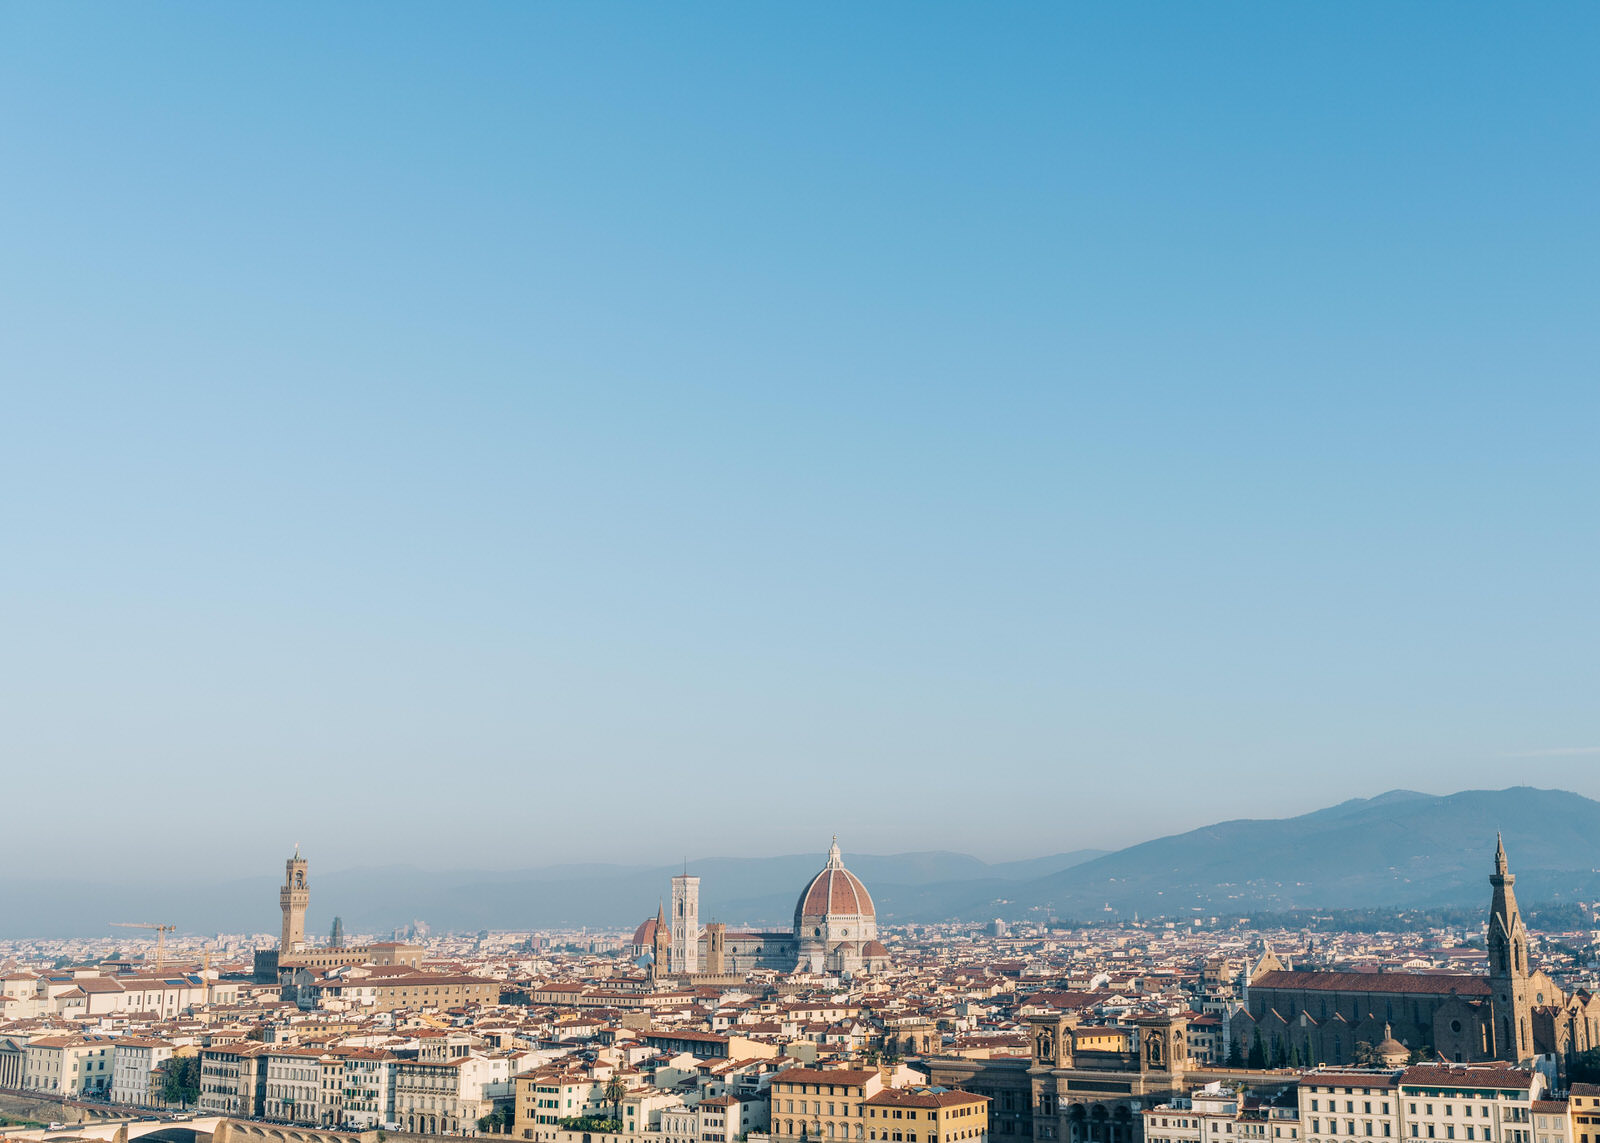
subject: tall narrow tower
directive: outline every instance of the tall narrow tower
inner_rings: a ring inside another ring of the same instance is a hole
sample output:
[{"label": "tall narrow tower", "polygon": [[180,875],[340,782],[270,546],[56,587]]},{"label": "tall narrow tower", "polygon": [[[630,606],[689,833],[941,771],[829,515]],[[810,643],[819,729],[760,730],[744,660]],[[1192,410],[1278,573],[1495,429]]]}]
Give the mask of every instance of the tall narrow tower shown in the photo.
[{"label": "tall narrow tower", "polygon": [[297,845],[293,856],[286,861],[286,872],[284,885],[280,890],[280,907],[282,911],[282,931],[279,949],[280,957],[303,949],[305,945],[305,915],[309,898],[307,875],[308,862],[302,858]]},{"label": "tall narrow tower", "polygon": [[698,895],[700,878],[686,873],[672,878],[671,957],[671,971],[675,974],[696,973],[698,969],[699,926],[698,921]]},{"label": "tall narrow tower", "polygon": [[671,928],[666,918],[664,908],[658,901],[658,912],[652,937],[652,963],[651,974],[653,979],[665,978],[670,972],[671,944]]},{"label": "tall narrow tower", "polygon": [[716,975],[723,975],[726,971],[725,946],[726,936],[726,925],[715,921],[707,924],[705,928],[706,944],[705,972]]},{"label": "tall narrow tower", "polygon": [[1508,863],[1501,839],[1498,834],[1494,873],[1490,876],[1493,898],[1488,926],[1487,945],[1490,974],[1492,1023],[1491,1036],[1494,1058],[1518,1063],[1534,1055],[1530,1023],[1529,971],[1527,957],[1527,934],[1522,922],[1513,889],[1515,878],[1508,870]]}]

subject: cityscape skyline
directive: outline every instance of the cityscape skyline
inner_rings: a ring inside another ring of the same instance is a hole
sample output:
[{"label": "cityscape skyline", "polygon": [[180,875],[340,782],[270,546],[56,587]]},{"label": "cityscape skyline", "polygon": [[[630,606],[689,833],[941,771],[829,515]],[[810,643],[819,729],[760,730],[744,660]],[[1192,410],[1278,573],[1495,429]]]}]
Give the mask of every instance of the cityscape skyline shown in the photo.
[{"label": "cityscape skyline", "polygon": [[801,884],[791,923],[756,932],[701,918],[701,877],[676,872],[652,915],[623,932],[524,929],[440,934],[419,923],[386,939],[348,942],[337,919],[325,941],[308,930],[309,861],[299,849],[286,858],[277,897],[280,932],[136,942],[0,939],[0,1132],[19,1143],[136,1139],[159,1143],[381,1143],[395,1132],[412,1141],[499,1135],[557,1143],[691,1143],[773,1143],[872,1140],[873,1120],[932,1123],[930,1143],[987,1143],[992,1135],[1066,1143],[1202,1143],[1227,1136],[1327,1143],[1346,1138],[1460,1138],[1475,1143],[1574,1143],[1596,1089],[1583,1080],[1600,1055],[1595,946],[1578,947],[1600,914],[1594,903],[1524,923],[1516,865],[1499,835],[1487,860],[1482,837],[1465,845],[1480,883],[1471,916],[1371,932],[1198,919],[1192,924],[1118,920],[1091,926],[1037,920],[886,926],[867,883],[847,866],[838,843]]},{"label": "cityscape skyline", "polygon": [[[950,850],[890,854],[854,853],[852,864],[881,888],[883,916],[900,925],[984,920],[1092,919],[1290,916],[1330,909],[1348,916],[1384,916],[1402,924],[1456,915],[1473,900],[1476,882],[1474,837],[1488,829],[1506,838],[1517,853],[1536,915],[1568,917],[1583,901],[1600,896],[1600,803],[1565,791],[1524,786],[1495,791],[1461,791],[1441,797],[1406,791],[1347,801],[1290,819],[1234,819],[1109,852],[1086,850],[993,864]],[[793,906],[782,887],[817,868],[820,852],[768,857],[694,856],[631,866],[590,860],[546,867],[439,871],[416,865],[321,867],[311,880],[322,887],[307,924],[306,869],[315,851],[296,845],[287,867],[298,880],[299,921],[295,944],[337,919],[340,928],[367,934],[435,926],[442,932],[515,929],[520,924],[594,928],[631,924],[629,903],[660,880],[707,877],[706,915],[737,925],[771,926]],[[145,866],[137,879],[14,878],[0,888],[0,938],[99,933],[112,915],[159,913],[182,934],[246,930],[273,879],[259,868],[246,877]]]},{"label": "cityscape skyline", "polygon": [[1600,1143],[1600,53],[1600,5],[950,2],[826,5],[274,0],[7,0],[0,15],[0,1031],[0,1143]]}]

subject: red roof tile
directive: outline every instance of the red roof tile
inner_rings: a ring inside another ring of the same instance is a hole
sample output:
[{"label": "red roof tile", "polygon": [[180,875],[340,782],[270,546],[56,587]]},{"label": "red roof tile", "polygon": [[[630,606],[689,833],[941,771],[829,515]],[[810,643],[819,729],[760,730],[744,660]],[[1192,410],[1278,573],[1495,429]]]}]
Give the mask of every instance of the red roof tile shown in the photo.
[{"label": "red roof tile", "polygon": [[1488,996],[1491,988],[1486,977],[1465,974],[1396,972],[1382,973],[1277,970],[1265,973],[1253,979],[1250,985],[1252,991],[1264,989],[1374,993]]}]

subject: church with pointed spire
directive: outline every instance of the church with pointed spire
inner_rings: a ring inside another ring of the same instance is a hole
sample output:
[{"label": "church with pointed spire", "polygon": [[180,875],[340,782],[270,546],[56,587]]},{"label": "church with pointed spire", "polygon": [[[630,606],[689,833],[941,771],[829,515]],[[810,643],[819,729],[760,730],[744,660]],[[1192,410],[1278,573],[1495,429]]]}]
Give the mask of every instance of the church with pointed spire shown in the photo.
[{"label": "church with pointed spire", "polygon": [[1542,1056],[1564,1065],[1576,1054],[1600,1045],[1600,998],[1583,991],[1568,995],[1530,961],[1528,934],[1517,904],[1512,873],[1502,839],[1498,837],[1489,881],[1492,891],[1486,934],[1488,975],[1447,972],[1391,972],[1291,971],[1262,965],[1247,977],[1242,1007],[1230,1020],[1228,1034],[1234,1045],[1247,1051],[1259,1033],[1268,1061],[1304,1065],[1357,1063],[1359,1046],[1384,1046],[1376,1054],[1393,1058],[1399,1046],[1421,1058],[1451,1062],[1500,1061],[1522,1065]]}]

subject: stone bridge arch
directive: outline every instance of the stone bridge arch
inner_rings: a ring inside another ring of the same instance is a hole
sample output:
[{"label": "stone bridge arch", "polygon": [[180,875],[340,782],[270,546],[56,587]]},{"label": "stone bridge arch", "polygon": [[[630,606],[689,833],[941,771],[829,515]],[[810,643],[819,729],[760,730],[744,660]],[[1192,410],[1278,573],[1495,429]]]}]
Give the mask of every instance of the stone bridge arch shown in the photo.
[{"label": "stone bridge arch", "polygon": [[188,1126],[169,1125],[136,1137],[153,1143],[207,1143],[212,1137],[212,1133],[197,1130]]}]

